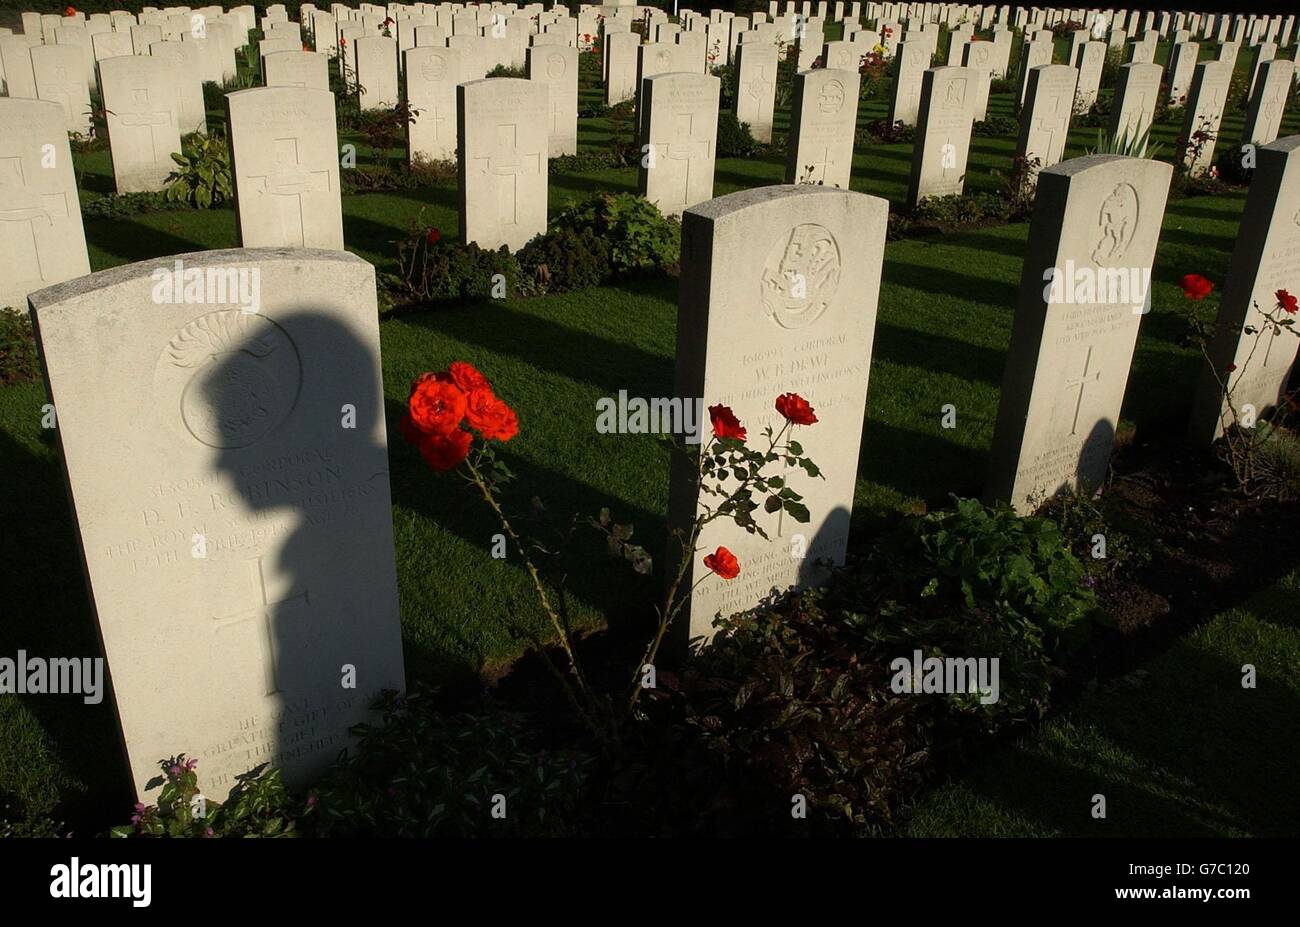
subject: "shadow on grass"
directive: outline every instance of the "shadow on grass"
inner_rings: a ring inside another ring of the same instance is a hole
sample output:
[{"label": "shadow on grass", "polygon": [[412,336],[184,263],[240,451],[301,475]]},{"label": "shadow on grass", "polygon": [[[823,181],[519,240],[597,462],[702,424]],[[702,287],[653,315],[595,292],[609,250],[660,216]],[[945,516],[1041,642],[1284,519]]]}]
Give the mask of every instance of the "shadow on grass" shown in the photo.
[{"label": "shadow on grass", "polygon": [[[108,254],[126,263],[138,262],[171,255],[207,250],[213,246],[208,243],[180,236],[154,226],[124,218],[120,219],[85,220],[87,241]],[[210,210],[205,212],[205,219],[214,222],[227,221],[233,243],[235,219],[233,210]]]},{"label": "shadow on grass", "polygon": [[[1123,686],[1089,700],[1067,720],[1058,722],[1042,733],[1006,749],[960,781],[965,791],[1033,824],[1035,829],[1075,836],[1151,837],[1237,835],[1293,836],[1300,809],[1295,790],[1278,787],[1289,780],[1300,759],[1300,741],[1287,735],[1300,711],[1295,692],[1277,679],[1262,679],[1258,689],[1242,689],[1241,668],[1180,638],[1138,687]],[[957,822],[962,835],[976,835],[989,823],[985,815]],[[1107,816],[1103,821],[1091,818],[1092,795],[1105,795]],[[1291,612],[1300,607],[1300,595],[1286,594]]]}]

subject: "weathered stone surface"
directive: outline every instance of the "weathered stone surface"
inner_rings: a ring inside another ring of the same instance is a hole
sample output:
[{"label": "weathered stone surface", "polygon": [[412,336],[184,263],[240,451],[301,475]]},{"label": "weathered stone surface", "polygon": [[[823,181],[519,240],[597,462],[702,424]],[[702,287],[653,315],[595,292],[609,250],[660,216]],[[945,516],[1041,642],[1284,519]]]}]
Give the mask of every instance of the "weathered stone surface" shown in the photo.
[{"label": "weathered stone surface", "polygon": [[[161,758],[173,755],[181,744],[197,760],[207,795],[222,800],[237,776],[267,762],[283,770],[287,782],[299,788],[325,769],[349,742],[348,728],[369,718],[368,702],[381,688],[404,688],[373,267],[344,252],[270,250],[201,252],[120,267],[32,293],[30,300],[42,348],[86,574],[112,676],[114,695],[135,788],[142,798]],[[179,294],[167,286],[178,262],[200,278]],[[242,300],[257,279],[255,311]],[[342,424],[348,408],[355,410],[355,428]],[[159,659],[160,649],[183,658]]]},{"label": "weathered stone surface", "polygon": [[[703,577],[683,614],[681,637],[711,637],[714,617],[753,607],[772,590],[820,580],[824,562],[843,562],[856,482],[888,214],[887,200],[849,191],[802,185],[761,187],[723,196],[690,208],[683,214],[682,277],[695,283],[681,288],[677,332],[675,395],[729,405],[748,429],[750,446],[764,449],[763,428],[779,430],[785,422],[773,407],[776,396],[795,391],[813,405],[818,423],[794,427],[792,436],[821,469],[825,479],[789,477],[809,509],[810,522],[797,523],[783,513],[755,515],[771,540],[750,534],[724,519],[712,522],[698,538],[684,589],[704,576],[703,555],[725,545],[741,562],[736,580]],[[688,530],[699,508],[716,497],[697,495],[691,465],[675,460],[670,495],[670,525]],[[680,554],[670,549],[669,562]]]},{"label": "weathered stone surface", "polygon": [[667,215],[680,215],[684,209],[712,198],[715,161],[720,81],[717,77],[695,73],[677,72],[647,77],[642,83],[644,114],[642,123],[641,146],[644,154],[638,174],[638,191]]},{"label": "weathered stone surface", "polygon": [[547,228],[547,127],[549,111],[547,86],[540,82],[514,78],[493,78],[460,84],[457,88],[457,128],[462,150],[459,165],[460,218],[463,240],[494,250],[504,245],[516,251]]},{"label": "weathered stone surface", "polygon": [[174,64],[161,58],[124,56],[102,60],[99,67],[116,190],[121,193],[163,190],[175,165],[170,155],[181,151],[178,104],[174,90],[182,78]]},{"label": "weathered stone surface", "polygon": [[791,108],[791,122],[785,178],[786,183],[817,184],[845,189],[850,187],[860,76],[856,70],[818,69],[795,74]]},{"label": "weathered stone surface", "polygon": [[1163,161],[1098,155],[1066,161],[1040,173],[991,452],[987,494],[990,499],[1007,500],[1019,511],[1026,514],[1060,490],[1099,486],[1106,474],[1141,318],[1148,305],[1150,274],[1173,167]]},{"label": "weathered stone surface", "polygon": [[941,66],[925,71],[917,128],[913,146],[908,198],[909,207],[914,207],[926,197],[960,194],[963,189],[973,121],[973,104],[976,76],[972,69]]},{"label": "weathered stone surface", "polygon": [[[1275,336],[1261,315],[1268,311],[1276,318],[1289,318],[1285,312],[1276,310],[1278,289],[1300,294],[1300,181],[1300,136],[1291,136],[1256,148],[1256,163],[1222,295],[1209,358],[1219,377],[1203,366],[1190,421],[1190,436],[1196,443],[1207,444],[1221,435],[1227,425],[1253,423],[1281,401],[1297,354],[1298,339],[1287,331]],[[1224,393],[1224,386],[1231,391],[1230,404]]]},{"label": "weathered stone surface", "polygon": [[295,247],[343,249],[343,239],[338,147],[333,94],[327,91],[293,87],[261,87],[226,95],[236,202],[237,229],[244,247]]},{"label": "weathered stone surface", "polygon": [[25,311],[28,292],[89,273],[89,264],[63,108],[55,102],[15,97],[0,97],[0,310]]}]

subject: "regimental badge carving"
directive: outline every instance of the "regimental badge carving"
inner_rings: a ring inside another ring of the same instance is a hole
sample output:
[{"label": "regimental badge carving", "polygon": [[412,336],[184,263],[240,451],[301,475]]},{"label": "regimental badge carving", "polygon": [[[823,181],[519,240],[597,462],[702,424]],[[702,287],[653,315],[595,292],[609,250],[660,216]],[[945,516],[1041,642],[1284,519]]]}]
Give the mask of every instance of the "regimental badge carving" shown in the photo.
[{"label": "regimental badge carving", "polygon": [[550,79],[555,80],[561,78],[565,74],[567,65],[566,60],[562,54],[552,54],[547,57],[546,66],[547,75]]},{"label": "regimental badge carving", "polygon": [[822,113],[831,114],[839,112],[843,107],[845,100],[845,89],[843,83],[837,80],[830,80],[822,88],[819,100],[819,108]]},{"label": "regimental badge carving", "polygon": [[797,329],[809,326],[822,316],[835,297],[841,275],[841,256],[838,244],[829,230],[818,224],[806,223],[797,226],[775,243],[768,253],[761,281],[765,312],[784,329]]},{"label": "regimental badge carving", "polygon": [[967,80],[963,78],[951,80],[947,85],[944,104],[944,108],[959,108],[964,105],[967,91]]},{"label": "regimental badge carving", "polygon": [[438,82],[444,80],[447,74],[447,62],[445,58],[437,55],[433,55],[428,57],[422,66],[421,71],[426,82]]},{"label": "regimental badge carving", "polygon": [[1120,183],[1102,203],[1099,215],[1100,236],[1092,252],[1092,260],[1099,265],[1114,265],[1124,258],[1136,234],[1139,220],[1140,206],[1136,189],[1130,184]]},{"label": "regimental badge carving", "polygon": [[169,368],[174,372],[166,378],[179,388],[180,415],[184,426],[196,440],[207,446],[220,449],[243,448],[255,444],[285,420],[297,402],[301,383],[301,364],[296,346],[282,327],[259,314],[229,308],[200,316],[181,329],[169,342],[160,361],[160,368]]}]

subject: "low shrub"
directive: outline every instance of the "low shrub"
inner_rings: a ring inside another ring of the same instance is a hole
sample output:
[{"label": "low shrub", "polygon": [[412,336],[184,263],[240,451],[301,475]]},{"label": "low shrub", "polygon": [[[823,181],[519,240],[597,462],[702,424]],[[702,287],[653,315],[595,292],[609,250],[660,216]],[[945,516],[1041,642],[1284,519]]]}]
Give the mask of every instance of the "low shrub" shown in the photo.
[{"label": "low shrub", "polygon": [[579,229],[569,228],[555,228],[536,238],[518,252],[518,260],[525,278],[532,280],[542,292],[560,292],[600,285],[609,274],[610,251],[608,243],[589,227]]},{"label": "low shrub", "polygon": [[188,201],[181,199],[172,200],[168,198],[167,191],[150,191],[120,194],[101,194],[89,193],[83,190],[81,208],[83,219],[111,219],[157,211],[182,210],[193,208]]},{"label": "low shrub", "polygon": [[39,360],[33,327],[24,306],[0,307],[0,384],[7,385],[32,381],[40,377]]},{"label": "low shrub", "polygon": [[911,219],[915,224],[947,229],[970,225],[1008,221],[1012,215],[1013,204],[1004,196],[983,191],[975,193],[929,197],[922,200],[912,212]]},{"label": "low shrub", "polygon": [[721,158],[734,157],[744,158],[754,156],[760,149],[760,144],[752,135],[748,124],[739,121],[734,112],[724,110],[719,113],[716,148],[717,156]]},{"label": "low shrub", "polygon": [[[441,837],[474,836],[559,836],[575,832],[575,824],[587,813],[581,801],[595,761],[580,751],[565,749],[547,750],[538,745],[525,716],[501,710],[489,703],[471,712],[442,713],[421,693],[405,698],[391,693],[383,698],[381,724],[358,726],[358,746],[343,757],[321,786],[312,792],[306,825],[314,835]],[[493,807],[503,799],[506,815],[494,818]]]},{"label": "low shrub", "polygon": [[525,78],[525,69],[502,64],[498,64],[486,73],[486,77],[491,78],[503,77],[514,78]]},{"label": "low shrub", "polygon": [[680,225],[676,220],[665,216],[651,203],[642,197],[632,194],[602,194],[562,210],[553,220],[552,227],[558,229],[589,230],[609,244],[609,265],[615,277],[671,269],[678,264],[680,257]]},{"label": "low shrub", "polygon": [[397,288],[406,301],[464,300],[490,297],[494,294],[517,295],[521,274],[518,262],[505,246],[495,251],[481,248],[477,245],[443,239],[438,229],[425,226],[418,220],[410,226],[407,237],[397,242],[399,274],[386,280]]},{"label": "low shrub", "polygon": [[[182,755],[162,761],[161,791],[156,805],[137,804],[130,823],[111,829],[115,837],[170,837],[403,836],[407,837],[508,836],[556,836],[568,834],[586,812],[580,803],[594,760],[579,751],[563,749],[549,751],[536,746],[524,718],[487,704],[472,712],[442,713],[421,694],[404,697],[386,692],[380,703],[382,722],[355,726],[356,747],[343,753],[326,777],[304,797],[287,792],[278,769],[261,767],[242,777],[225,802],[201,800],[197,762]],[[498,817],[492,813],[500,806],[506,813]]]},{"label": "low shrub", "polygon": [[976,121],[972,127],[972,134],[977,136],[994,137],[1017,135],[1020,130],[1020,123],[1015,117],[994,115],[980,121]]},{"label": "low shrub", "polygon": [[915,128],[900,121],[891,124],[887,119],[870,120],[857,128],[855,135],[855,146],[862,146],[871,144],[904,143],[913,142]]}]

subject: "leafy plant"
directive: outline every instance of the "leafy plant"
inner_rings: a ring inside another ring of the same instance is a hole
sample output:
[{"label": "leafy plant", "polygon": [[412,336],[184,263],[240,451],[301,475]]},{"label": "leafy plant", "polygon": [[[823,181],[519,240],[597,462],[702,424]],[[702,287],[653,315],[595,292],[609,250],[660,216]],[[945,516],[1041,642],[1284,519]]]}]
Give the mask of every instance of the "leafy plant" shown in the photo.
[{"label": "leafy plant", "polygon": [[581,234],[588,231],[608,244],[609,266],[615,277],[670,268],[678,263],[680,256],[680,227],[676,220],[664,216],[656,206],[642,197],[631,194],[601,194],[562,210],[552,221],[552,230],[569,229]]},{"label": "leafy plant", "polygon": [[263,766],[238,777],[237,784],[224,803],[218,803],[201,794],[198,782],[197,761],[182,754],[159,762],[163,775],[150,782],[150,787],[161,786],[156,805],[137,804],[130,824],[114,827],[111,832],[112,837],[281,837],[294,835],[295,825],[288,807],[289,795],[283,783],[280,770]]},{"label": "leafy plant", "polygon": [[1090,155],[1099,154],[1112,154],[1135,158],[1143,158],[1155,160],[1163,148],[1163,143],[1150,141],[1151,123],[1140,132],[1129,132],[1126,128],[1121,130],[1117,136],[1112,137],[1108,130],[1099,129],[1097,135],[1097,145],[1086,152]]},{"label": "leafy plant", "polygon": [[40,377],[38,353],[32,324],[25,311],[26,307],[0,307],[0,384],[7,385],[32,381]]},{"label": "leafy plant", "polygon": [[733,157],[750,157],[757,153],[761,146],[751,133],[749,125],[738,120],[734,112],[723,110],[719,112],[717,132],[717,156],[722,158]]},{"label": "leafy plant", "polygon": [[1085,640],[1097,608],[1096,597],[1084,581],[1085,571],[1056,524],[1048,518],[1019,516],[1007,506],[988,507],[973,499],[955,499],[955,509],[905,521],[891,538],[876,548],[898,584],[952,609],[981,610],[1018,636],[1041,643],[1049,653],[1066,652]]},{"label": "leafy plant", "polygon": [[[387,692],[381,700],[382,722],[353,728],[359,739],[356,748],[345,753],[329,775],[306,799],[302,827],[315,836],[465,837],[470,836],[559,836],[575,832],[575,825],[587,812],[582,801],[595,763],[589,755],[570,749],[546,750],[537,745],[527,718],[487,704],[470,712],[442,713],[428,695],[418,692],[405,697]],[[494,807],[506,812],[494,816]]]},{"label": "leafy plant", "polygon": [[220,205],[233,196],[229,150],[225,138],[215,135],[206,136],[198,133],[191,133],[182,138],[182,152],[170,155],[178,167],[168,176],[169,185],[166,190],[166,199],[175,202],[185,202],[197,208],[210,208]]},{"label": "leafy plant", "polygon": [[559,292],[599,285],[609,275],[610,245],[589,226],[578,229],[563,227],[555,228],[536,238],[519,251],[518,259],[525,276],[531,277],[542,291]]},{"label": "leafy plant", "polygon": [[473,243],[466,244],[444,239],[438,229],[425,225],[422,212],[410,223],[407,235],[397,242],[399,272],[396,279],[402,292],[408,299],[420,302],[435,300],[458,300],[490,297],[495,292],[515,293],[521,278],[519,263],[505,246],[496,251],[486,250]]},{"label": "leafy plant", "polygon": [[991,115],[985,119],[975,122],[972,128],[972,134],[977,136],[996,137],[1018,134],[1020,127],[1019,121],[1015,117]]}]

